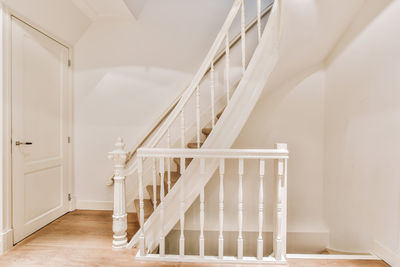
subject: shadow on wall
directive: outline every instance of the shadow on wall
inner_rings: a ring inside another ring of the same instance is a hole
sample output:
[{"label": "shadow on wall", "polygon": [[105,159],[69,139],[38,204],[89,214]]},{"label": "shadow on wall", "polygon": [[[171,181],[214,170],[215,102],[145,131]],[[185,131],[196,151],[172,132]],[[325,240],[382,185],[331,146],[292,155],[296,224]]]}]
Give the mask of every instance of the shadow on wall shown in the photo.
[{"label": "shadow on wall", "polygon": [[385,9],[391,4],[393,3],[393,0],[378,0],[380,1],[372,0],[365,0],[365,1],[359,12],[354,20],[357,23],[351,23],[346,31],[343,35],[343,38],[339,38],[339,45],[333,48],[333,52],[328,54],[326,62],[330,63],[331,59],[335,58],[343,52],[352,42],[356,37],[360,35],[367,26]]}]

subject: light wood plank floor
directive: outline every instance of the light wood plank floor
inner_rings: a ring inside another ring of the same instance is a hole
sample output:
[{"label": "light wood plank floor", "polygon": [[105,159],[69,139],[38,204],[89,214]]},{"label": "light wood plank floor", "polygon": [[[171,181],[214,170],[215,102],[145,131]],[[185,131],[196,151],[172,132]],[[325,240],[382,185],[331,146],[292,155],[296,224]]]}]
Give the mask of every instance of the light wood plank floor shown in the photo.
[{"label": "light wood plank floor", "polygon": [[[0,267],[23,267],[49,266],[53,267],[66,266],[70,267],[79,266],[141,266],[145,267],[156,266],[166,266],[171,267],[180,266],[203,267],[212,265],[206,264],[153,263],[135,261],[134,256],[136,253],[136,249],[120,251],[111,251],[111,244],[112,237],[111,228],[111,212],[105,211],[89,211],[77,210],[63,216],[19,243],[12,249],[0,257]],[[289,266],[327,266],[331,267],[348,266],[366,266],[370,267],[379,266],[389,266],[381,261],[332,260],[289,260]],[[138,223],[136,218],[136,214],[129,214],[128,219],[128,232],[130,236],[138,230]],[[213,265],[212,266],[229,266],[228,265]]]}]

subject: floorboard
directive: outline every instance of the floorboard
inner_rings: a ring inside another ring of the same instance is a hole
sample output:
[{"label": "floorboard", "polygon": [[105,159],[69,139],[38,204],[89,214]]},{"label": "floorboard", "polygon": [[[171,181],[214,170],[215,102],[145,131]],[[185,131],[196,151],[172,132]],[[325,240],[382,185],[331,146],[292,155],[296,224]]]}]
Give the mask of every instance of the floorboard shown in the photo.
[{"label": "floorboard", "polygon": [[[0,267],[38,267],[49,266],[53,267],[98,266],[141,266],[145,267],[158,266],[172,267],[179,266],[186,266],[190,267],[199,266],[229,266],[224,264],[223,265],[171,263],[163,263],[141,262],[135,261],[136,249],[132,249],[120,251],[111,251],[112,234],[111,229],[112,220],[110,211],[98,211],[76,210],[65,215],[33,234],[19,243],[6,253],[0,256]],[[345,266],[369,266],[367,267],[389,266],[382,261],[342,260],[311,260],[289,259],[289,266],[303,267],[324,266],[334,267]],[[130,236],[138,230],[139,226],[136,214],[128,214],[128,235]]]}]

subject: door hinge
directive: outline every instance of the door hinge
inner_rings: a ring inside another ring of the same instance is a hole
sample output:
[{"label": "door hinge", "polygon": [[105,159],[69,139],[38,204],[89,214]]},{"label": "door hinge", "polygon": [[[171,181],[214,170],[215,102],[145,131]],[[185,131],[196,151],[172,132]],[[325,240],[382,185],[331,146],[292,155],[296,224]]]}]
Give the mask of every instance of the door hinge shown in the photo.
[{"label": "door hinge", "polygon": [[71,193],[69,193],[68,196],[68,201],[71,201],[72,199]]},{"label": "door hinge", "polygon": [[71,137],[69,135],[67,139],[68,143],[71,143]]},{"label": "door hinge", "polygon": [[68,67],[71,67],[72,64],[71,59],[68,59]]}]

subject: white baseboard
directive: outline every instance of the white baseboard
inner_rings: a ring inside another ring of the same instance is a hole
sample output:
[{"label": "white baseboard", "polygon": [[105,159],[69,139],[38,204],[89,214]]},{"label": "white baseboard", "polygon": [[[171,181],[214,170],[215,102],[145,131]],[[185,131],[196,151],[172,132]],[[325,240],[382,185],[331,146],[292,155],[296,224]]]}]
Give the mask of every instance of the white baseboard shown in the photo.
[{"label": "white baseboard", "polygon": [[8,230],[2,233],[0,233],[0,254],[2,254],[6,252],[7,251],[12,248],[13,244],[13,230],[11,229]]},{"label": "white baseboard", "polygon": [[[75,205],[76,209],[85,210],[113,210],[113,202],[111,201],[97,201],[83,200],[79,200],[77,199],[75,203],[77,203]],[[128,205],[127,208],[127,212],[134,212],[133,205]]]},{"label": "white baseboard", "polygon": [[397,253],[389,249],[382,245],[379,241],[375,240],[373,246],[373,253],[380,258],[393,267],[400,267],[400,252]]}]

